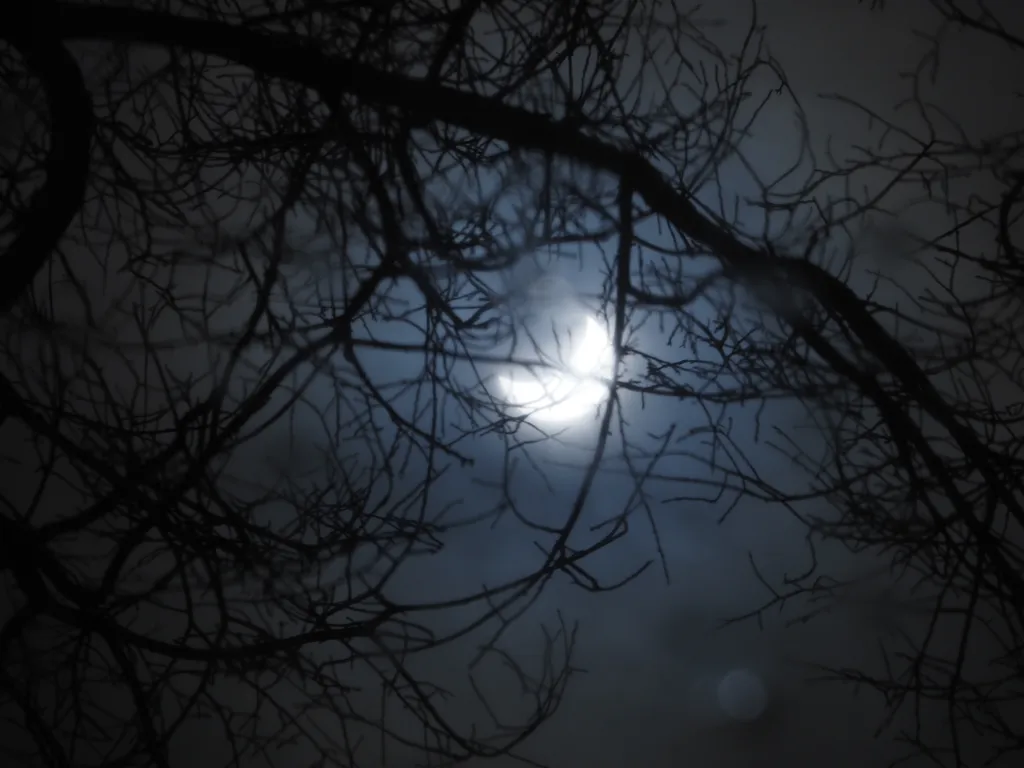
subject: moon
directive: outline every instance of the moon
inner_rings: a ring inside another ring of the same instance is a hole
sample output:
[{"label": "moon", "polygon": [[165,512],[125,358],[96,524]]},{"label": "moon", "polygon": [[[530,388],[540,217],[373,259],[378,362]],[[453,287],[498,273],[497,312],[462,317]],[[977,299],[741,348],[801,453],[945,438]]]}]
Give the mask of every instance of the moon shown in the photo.
[{"label": "moon", "polygon": [[611,376],[614,355],[611,340],[601,324],[594,317],[588,317],[584,333],[569,358],[567,370],[518,371],[510,375],[497,376],[505,404],[529,416],[533,421],[550,423],[567,423],[583,418],[603,402],[609,392],[606,384],[599,379]]}]

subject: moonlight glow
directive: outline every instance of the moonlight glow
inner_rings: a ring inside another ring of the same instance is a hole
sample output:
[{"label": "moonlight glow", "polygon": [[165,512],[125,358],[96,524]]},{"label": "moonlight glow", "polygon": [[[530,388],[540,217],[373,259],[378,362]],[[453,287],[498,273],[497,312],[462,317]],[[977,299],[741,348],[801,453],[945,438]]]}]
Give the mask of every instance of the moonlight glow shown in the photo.
[{"label": "moonlight glow", "polygon": [[509,406],[528,414],[534,421],[552,423],[564,423],[577,420],[587,415],[604,400],[607,394],[607,386],[601,379],[609,378],[612,372],[613,351],[611,342],[601,323],[589,316],[583,336],[571,352],[566,371],[518,371],[510,375],[497,377],[505,401]]}]

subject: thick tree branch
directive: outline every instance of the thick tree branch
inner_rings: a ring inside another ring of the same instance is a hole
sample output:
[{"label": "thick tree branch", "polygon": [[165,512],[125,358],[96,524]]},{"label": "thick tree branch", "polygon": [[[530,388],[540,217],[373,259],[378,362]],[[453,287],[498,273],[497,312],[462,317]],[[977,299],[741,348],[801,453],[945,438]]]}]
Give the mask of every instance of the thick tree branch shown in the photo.
[{"label": "thick tree branch", "polygon": [[8,41],[22,56],[29,71],[41,80],[49,108],[50,126],[50,146],[45,163],[46,180],[44,187],[33,196],[28,213],[13,225],[20,231],[3,257],[0,269],[0,312],[8,312],[43,267],[82,205],[88,180],[93,122],[92,103],[79,66],[58,35],[50,27],[49,20],[33,10],[46,10],[47,4],[17,4],[0,12],[0,37]]}]

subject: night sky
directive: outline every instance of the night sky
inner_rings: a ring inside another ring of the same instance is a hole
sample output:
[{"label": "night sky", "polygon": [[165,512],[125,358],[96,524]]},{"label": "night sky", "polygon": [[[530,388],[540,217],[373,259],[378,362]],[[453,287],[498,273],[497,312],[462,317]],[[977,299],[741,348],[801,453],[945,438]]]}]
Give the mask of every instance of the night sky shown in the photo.
[{"label": "night sky", "polygon": [[[590,486],[573,544],[584,547],[608,532],[606,523],[630,507],[628,534],[585,560],[587,571],[609,583],[643,572],[614,592],[588,593],[559,574],[501,640],[529,668],[542,668],[543,628],[575,630],[574,672],[560,710],[518,751],[527,758],[550,766],[717,766],[875,766],[904,753],[891,739],[913,721],[907,709],[878,737],[885,709],[877,692],[811,681],[815,664],[878,669],[878,643],[921,632],[928,618],[928,598],[916,600],[888,574],[885,556],[851,554],[835,544],[819,544],[816,553],[821,573],[858,582],[811,622],[796,619],[820,606],[802,601],[723,627],[729,618],[750,614],[772,598],[758,573],[775,586],[810,564],[804,526],[790,509],[717,491],[706,458],[708,412],[691,403],[624,392],[619,405],[628,426],[612,423],[606,459]],[[794,98],[803,106],[812,148],[849,158],[880,135],[857,110],[822,96],[837,93],[913,125],[910,107],[894,110],[910,86],[896,75],[916,67],[926,49],[913,30],[937,24],[926,0],[890,2],[882,13],[851,1],[764,0],[756,5],[766,44],[787,75],[789,90],[769,100],[743,147],[751,166],[728,160],[697,194],[703,204],[738,211],[739,228],[755,233],[764,227],[763,215],[751,201],[754,171],[767,178],[790,166],[799,153],[801,132],[794,116]],[[473,466],[448,460],[427,501],[430,516],[443,526],[443,550],[411,558],[390,584],[392,600],[436,603],[527,575],[544,561],[536,542],[551,540],[523,522],[559,526],[571,512],[599,435],[598,414],[566,425],[559,437],[509,449],[510,442],[538,435],[526,424],[516,437],[480,433],[457,444]],[[1020,101],[1014,101],[1013,53],[975,35],[951,31],[929,95],[973,135],[995,135],[1021,126]],[[514,294],[503,317],[514,323],[526,316],[541,330],[581,307],[597,315],[614,237],[601,247],[583,246],[561,261],[530,254],[513,268],[485,277],[492,289]],[[922,258],[905,256],[905,236],[932,237],[951,225],[940,205],[921,205],[911,192],[895,191],[885,205],[890,212],[837,237],[836,250],[855,254],[848,283],[860,293],[869,290],[874,270],[895,281],[874,295],[880,302],[896,302],[925,281]],[[315,477],[332,442],[311,412],[334,396],[322,371],[291,415],[233,453],[230,468],[242,481],[287,478],[299,486]],[[727,408],[732,442],[760,476],[798,493],[808,482],[778,449],[789,438],[810,456],[823,454],[825,443],[797,404],[749,404]],[[493,625],[418,658],[412,665],[457,694],[443,705],[456,724],[487,720],[466,681],[466,663]],[[345,288],[341,277],[311,254],[329,246],[302,237],[314,225],[299,215],[287,235],[295,252],[284,276],[300,301]],[[205,768],[226,757],[215,723],[192,723],[171,746],[171,765]],[[748,721],[727,716],[718,698],[720,682],[736,670],[747,670],[764,683],[764,712]],[[516,679],[492,656],[478,667],[480,686],[510,719],[525,706]],[[707,5],[700,15],[729,22],[708,32],[728,52],[743,42],[752,4],[731,0]],[[361,365],[377,383],[415,379],[420,363],[408,354],[363,349]],[[670,431],[675,442],[669,454],[643,464],[646,507],[637,507],[636,484],[622,458],[623,440],[650,454]],[[629,343],[653,354],[669,354],[672,343],[653,321],[631,328]],[[131,288],[131,278],[82,269],[83,280],[108,300]],[[418,618],[440,633],[461,626],[480,606],[428,613]],[[422,458],[412,457],[394,479],[396,495],[411,491],[426,468]],[[182,292],[213,284],[205,266],[182,267],[174,278]],[[417,343],[417,331],[393,323],[365,329],[400,345]],[[217,322],[230,329],[243,322],[252,297],[227,301]],[[924,731],[938,738],[948,726],[939,707],[921,713]],[[175,353],[178,370],[201,370],[206,357],[195,348]],[[354,439],[333,446],[371,462],[382,457]],[[425,405],[408,392],[389,401],[398,413],[411,414]],[[467,418],[444,399],[446,430],[468,428]],[[1010,0],[990,3],[1024,31],[1024,16]],[[389,768],[432,764],[397,750],[386,761]],[[637,234],[670,246],[667,231],[647,221]],[[410,282],[388,288],[393,300],[417,300]],[[880,189],[888,180],[874,171],[859,175],[856,183]],[[224,211],[221,225],[242,227],[248,211]],[[830,514],[826,502],[817,500],[798,506],[801,514]],[[988,194],[985,182],[965,178],[956,189]],[[503,477],[515,508],[498,512]],[[636,359],[623,360],[623,379],[641,374]],[[582,180],[611,189],[607,178],[578,171]],[[766,72],[750,84],[768,91],[777,85]],[[451,375],[469,380],[474,371],[461,361]],[[550,292],[530,298],[529,290],[543,277]],[[778,242],[800,245],[798,225]],[[97,351],[115,382],[115,359]],[[116,328],[120,343],[129,344],[135,330]],[[178,334],[173,318],[163,318],[156,327]],[[355,399],[340,409],[350,418],[361,408]],[[494,767],[522,764],[509,757],[489,761]],[[371,568],[383,567],[366,552],[356,554]],[[394,428],[381,425],[381,440],[386,444]],[[992,235],[980,232],[977,247],[985,248]],[[54,505],[75,493],[56,491]],[[305,765],[297,752],[289,765]]]}]

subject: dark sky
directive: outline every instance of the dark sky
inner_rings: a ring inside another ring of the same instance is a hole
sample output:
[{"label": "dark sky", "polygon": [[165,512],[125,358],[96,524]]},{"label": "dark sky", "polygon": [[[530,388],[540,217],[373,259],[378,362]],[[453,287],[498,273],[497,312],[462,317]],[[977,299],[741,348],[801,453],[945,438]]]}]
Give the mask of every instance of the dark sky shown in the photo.
[{"label": "dark sky", "polygon": [[[821,566],[838,577],[864,576],[848,603],[808,624],[785,625],[795,613],[769,614],[762,630],[753,621],[718,629],[723,619],[750,611],[769,597],[749,566],[752,556],[767,577],[777,579],[806,567],[807,552],[800,523],[784,510],[743,500],[721,524],[725,501],[665,501],[684,492],[681,486],[652,478],[645,487],[659,503],[652,508],[669,576],[656,561],[641,577],[618,591],[592,596],[557,578],[529,613],[510,630],[505,641],[528,661],[538,661],[541,622],[552,625],[559,615],[580,624],[577,666],[586,670],[574,678],[561,710],[522,751],[551,766],[788,766],[876,766],[896,753],[886,740],[872,737],[883,712],[874,693],[808,683],[806,663],[874,664],[877,640],[898,625],[913,632],[920,624],[920,609],[900,604],[900,590],[889,582],[877,557],[852,557],[833,547],[818,551]],[[791,88],[804,105],[816,149],[830,136],[840,154],[872,134],[852,110],[815,98],[820,93],[841,93],[888,114],[908,87],[894,75],[915,65],[923,52],[910,30],[933,25],[924,1],[897,3],[880,16],[851,1],[765,0],[757,4],[768,44],[786,71]],[[440,600],[524,574],[539,563],[533,535],[507,514],[494,523],[452,532],[443,554],[417,560],[395,580],[395,595],[404,600]],[[933,97],[975,133],[997,132],[1021,123],[1008,104],[1003,51],[967,36],[956,36],[939,69]],[[521,460],[512,487],[520,509],[548,522],[564,518],[576,494],[597,433],[593,424],[570,427],[563,443],[541,444],[527,450],[537,465]],[[921,278],[919,268],[901,257],[890,235],[904,227],[921,236],[947,226],[940,209],[897,197],[889,203],[897,218],[861,239],[853,282],[859,288],[867,284],[867,270],[881,269],[910,287]],[[485,484],[502,473],[504,454],[498,437],[486,437],[465,446],[477,463],[438,482],[433,503],[459,502],[450,515],[468,517],[491,508],[496,496]],[[283,423],[237,456],[237,466],[261,473],[281,469],[296,476],[316,462],[317,425],[299,410],[294,425],[295,445],[289,449]],[[732,408],[733,438],[774,482],[799,488],[804,480],[762,441],[775,428],[791,430],[801,416],[796,406],[771,409],[755,443],[752,408]],[[766,111],[749,142],[751,159],[765,174],[781,168],[798,148],[790,101],[783,99]],[[715,687],[726,673],[747,668],[763,678],[769,695],[765,715],[753,723],[729,722],[715,702]],[[590,560],[591,570],[612,581],[656,556],[656,541],[645,517],[636,515],[628,536]],[[682,434],[706,418],[690,406],[626,396],[623,402],[633,435],[662,431],[671,424]],[[476,639],[470,638],[424,660],[430,673],[464,695],[450,705],[456,721],[480,715],[465,686],[464,662]],[[589,525],[619,513],[633,492],[620,463],[610,460],[592,487],[584,519]],[[199,765],[202,743],[215,753],[213,726],[195,725],[177,745],[176,766]],[[584,296],[600,283],[597,252],[583,255],[583,267],[564,264],[553,269]],[[482,677],[490,695],[516,711],[516,685],[510,677],[492,669]],[[398,379],[414,369],[393,356],[367,356],[364,361],[376,375]],[[731,19],[744,32],[749,2],[710,3],[704,15]],[[662,459],[655,474],[700,476],[701,466],[682,454]],[[722,178],[732,192],[741,194],[750,182],[739,168],[727,165]],[[802,430],[794,437],[811,453],[822,438]],[[652,348],[665,342],[649,327],[636,338]],[[927,712],[928,727],[942,728],[941,719]],[[1009,10],[1019,4],[1004,0],[991,5]],[[440,628],[460,617],[434,618]],[[861,179],[866,185],[885,183],[878,176]],[[739,39],[724,27],[721,40]]]}]

